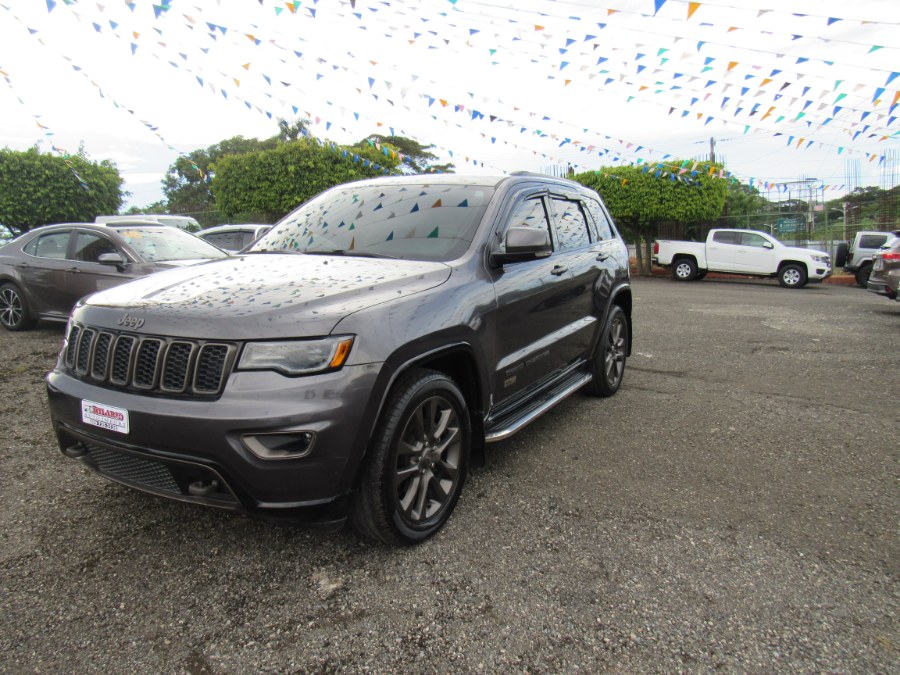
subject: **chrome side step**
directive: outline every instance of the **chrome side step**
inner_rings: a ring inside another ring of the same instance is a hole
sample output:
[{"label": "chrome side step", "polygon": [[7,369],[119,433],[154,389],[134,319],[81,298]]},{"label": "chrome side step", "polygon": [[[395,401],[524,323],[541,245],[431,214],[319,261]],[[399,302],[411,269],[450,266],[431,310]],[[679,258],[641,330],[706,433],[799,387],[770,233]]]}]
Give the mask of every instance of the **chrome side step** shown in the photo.
[{"label": "chrome side step", "polygon": [[583,373],[560,389],[553,389],[545,398],[538,401],[534,406],[527,408],[524,414],[504,424],[502,428],[486,433],[484,442],[491,443],[507,439],[528,424],[536,419],[573,393],[592,380],[592,376],[587,373]]}]

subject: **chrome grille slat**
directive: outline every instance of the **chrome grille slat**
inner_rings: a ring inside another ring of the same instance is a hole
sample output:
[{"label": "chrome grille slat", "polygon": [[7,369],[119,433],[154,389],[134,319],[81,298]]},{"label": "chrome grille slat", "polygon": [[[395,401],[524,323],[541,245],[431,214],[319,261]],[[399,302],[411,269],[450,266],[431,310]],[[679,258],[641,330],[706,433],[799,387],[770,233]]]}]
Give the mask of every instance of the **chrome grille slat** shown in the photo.
[{"label": "chrome grille slat", "polygon": [[75,356],[81,329],[78,325],[72,325],[69,334],[65,360],[67,367],[74,368],[75,362]]},{"label": "chrome grille slat", "polygon": [[207,393],[218,391],[221,386],[228,354],[227,346],[219,344],[206,344],[200,350],[194,382],[195,391]]},{"label": "chrome grille slat", "polygon": [[193,343],[182,341],[173,341],[168,347],[164,358],[163,373],[160,383],[162,391],[177,393],[183,392],[188,385],[191,365],[195,347]]},{"label": "chrome grille slat", "polygon": [[130,378],[132,357],[137,341],[135,337],[128,335],[120,335],[116,341],[113,357],[112,369],[110,375],[110,382],[123,386],[128,384]]},{"label": "chrome grille slat", "polygon": [[102,380],[107,377],[110,349],[114,336],[110,333],[106,332],[102,332],[97,335],[93,361],[91,367],[91,376],[95,379]]},{"label": "chrome grille slat", "polygon": [[161,340],[150,338],[148,339],[142,339],[138,348],[137,352],[134,375],[132,381],[133,386],[140,389],[148,390],[153,389],[156,385],[159,368],[159,357],[163,344]]},{"label": "chrome grille slat", "polygon": [[233,366],[238,351],[237,344],[219,342],[150,336],[104,330],[73,324],[70,330],[64,359],[67,369],[76,377],[109,386],[159,394],[189,396],[208,398],[219,395]]},{"label": "chrome grille slat", "polygon": [[78,374],[85,375],[88,371],[88,366],[90,361],[91,351],[96,331],[89,329],[83,329],[78,339],[76,351],[76,357],[75,369]]}]

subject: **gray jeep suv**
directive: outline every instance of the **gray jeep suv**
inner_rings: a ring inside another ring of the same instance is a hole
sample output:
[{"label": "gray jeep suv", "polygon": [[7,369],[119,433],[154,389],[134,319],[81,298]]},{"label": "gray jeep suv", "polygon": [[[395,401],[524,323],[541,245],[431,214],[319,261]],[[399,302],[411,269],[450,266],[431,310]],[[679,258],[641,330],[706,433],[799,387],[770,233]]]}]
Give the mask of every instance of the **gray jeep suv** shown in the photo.
[{"label": "gray jeep suv", "polygon": [[575,182],[529,174],[502,177],[418,176],[383,178],[337,186],[297,208],[241,256],[155,275],[91,296],[74,309],[57,365],[46,377],[53,425],[62,451],[107,478],[163,497],[241,511],[336,520],[347,515],[364,535],[390,543],[417,543],[439,530],[454,509],[470,463],[482,457],[484,443],[505,439],[579,388],[607,397],[619,389],[631,346],[631,292],[626,249],[598,195]]}]

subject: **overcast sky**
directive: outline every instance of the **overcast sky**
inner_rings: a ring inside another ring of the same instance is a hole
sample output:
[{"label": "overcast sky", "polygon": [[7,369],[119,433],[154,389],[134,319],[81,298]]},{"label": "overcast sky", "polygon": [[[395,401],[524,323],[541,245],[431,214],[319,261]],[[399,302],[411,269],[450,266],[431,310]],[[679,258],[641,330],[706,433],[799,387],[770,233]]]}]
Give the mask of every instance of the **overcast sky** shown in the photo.
[{"label": "overcast sky", "polygon": [[122,1],[0,0],[0,147],[74,153],[81,143],[91,158],[113,160],[126,180],[129,204],[142,205],[161,199],[160,180],[177,156],[236,135],[261,138],[276,134],[276,118],[310,118],[315,136],[347,144],[375,133],[404,135],[432,145],[462,173],[545,169],[570,163],[580,170],[638,162],[671,164],[674,159],[708,158],[711,138],[732,175],[777,194],[785,183],[815,176],[829,200],[857,184],[893,187],[900,173],[897,94],[900,82],[900,3],[884,1],[717,0],[709,3],[672,0],[610,0],[566,2],[527,0],[318,1],[217,0]]}]

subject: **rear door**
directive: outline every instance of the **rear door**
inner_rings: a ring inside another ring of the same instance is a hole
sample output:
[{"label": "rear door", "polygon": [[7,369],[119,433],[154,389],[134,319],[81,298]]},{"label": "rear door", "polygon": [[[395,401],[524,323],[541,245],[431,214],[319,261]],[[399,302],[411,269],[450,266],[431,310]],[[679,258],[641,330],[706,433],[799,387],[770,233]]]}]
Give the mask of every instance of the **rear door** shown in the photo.
[{"label": "rear door", "polygon": [[70,303],[65,290],[65,271],[69,264],[67,256],[71,230],[65,229],[46,233],[29,242],[23,249],[26,255],[16,266],[32,308],[36,314],[61,316],[68,315],[74,302]]},{"label": "rear door", "polygon": [[707,240],[706,249],[707,265],[709,270],[733,271],[735,251],[740,240],[739,233],[732,231],[716,231],[711,238]]}]

